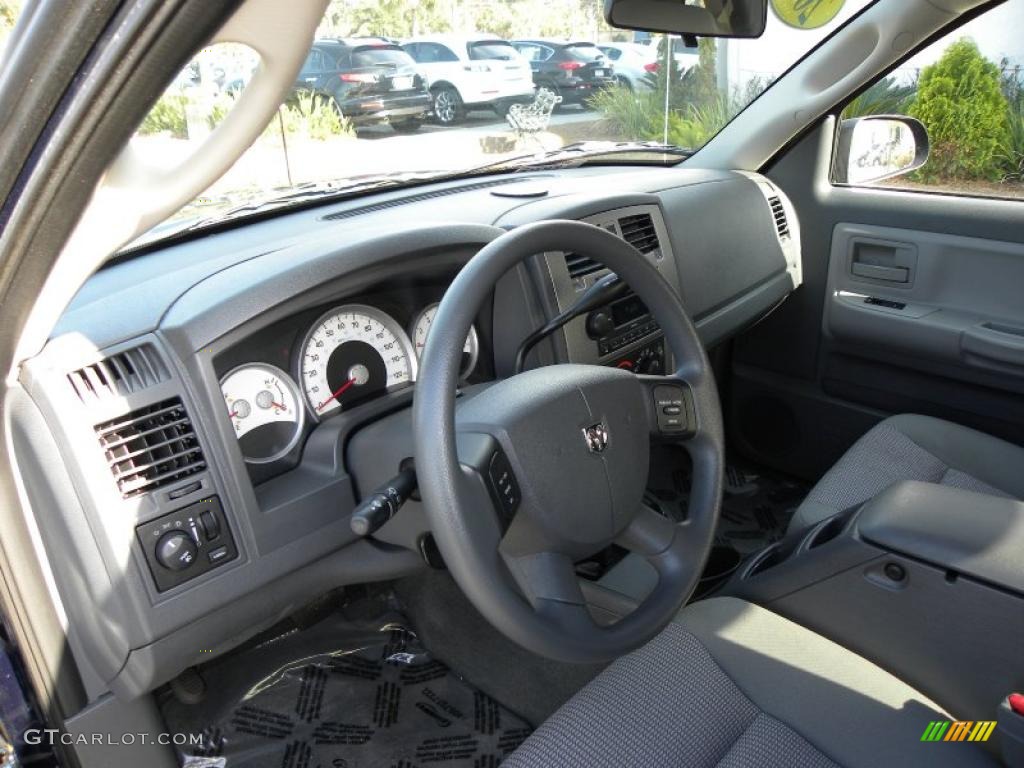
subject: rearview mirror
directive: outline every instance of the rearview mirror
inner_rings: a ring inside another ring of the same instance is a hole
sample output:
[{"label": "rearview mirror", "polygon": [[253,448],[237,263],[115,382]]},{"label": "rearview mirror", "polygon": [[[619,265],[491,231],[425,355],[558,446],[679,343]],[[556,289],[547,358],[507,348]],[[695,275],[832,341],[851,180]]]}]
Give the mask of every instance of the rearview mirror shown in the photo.
[{"label": "rearview mirror", "polygon": [[768,0],[605,0],[604,14],[607,21],[613,27],[637,30],[708,37],[756,38],[763,34],[766,26]]},{"label": "rearview mirror", "polygon": [[846,120],[841,123],[836,157],[834,183],[857,185],[880,181],[908,173],[920,168],[926,163],[929,153],[929,140],[927,131],[921,122],[912,117],[879,115]]}]

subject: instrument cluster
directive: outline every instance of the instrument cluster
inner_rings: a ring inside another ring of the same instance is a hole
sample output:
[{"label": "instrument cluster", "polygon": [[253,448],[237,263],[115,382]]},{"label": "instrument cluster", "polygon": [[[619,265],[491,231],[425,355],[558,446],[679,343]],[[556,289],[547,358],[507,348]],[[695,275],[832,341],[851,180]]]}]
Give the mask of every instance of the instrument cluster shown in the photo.
[{"label": "instrument cluster", "polygon": [[[415,382],[428,335],[439,304],[427,304],[405,328],[389,313],[368,304],[351,303],[330,308],[304,329],[300,344],[291,356],[291,372],[263,361],[238,364],[220,378],[225,407],[246,463],[267,464],[283,459],[297,446],[308,423],[315,423],[394,391],[411,386]],[[464,343],[461,377],[463,381],[475,371],[479,358],[479,337],[474,326]]]}]

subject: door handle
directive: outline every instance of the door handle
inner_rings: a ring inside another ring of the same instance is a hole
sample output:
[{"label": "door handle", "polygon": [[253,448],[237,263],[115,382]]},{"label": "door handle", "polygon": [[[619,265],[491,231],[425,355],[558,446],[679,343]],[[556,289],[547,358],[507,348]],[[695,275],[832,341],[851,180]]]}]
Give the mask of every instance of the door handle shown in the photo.
[{"label": "door handle", "polygon": [[857,276],[878,280],[883,280],[900,283],[907,283],[909,280],[909,269],[905,267],[892,267],[865,263],[858,261],[854,261],[852,265],[852,273]]},{"label": "door handle", "polygon": [[855,277],[869,280],[909,286],[912,282],[917,261],[916,247],[912,244],[870,239],[858,237],[850,241],[848,263],[849,274]]}]

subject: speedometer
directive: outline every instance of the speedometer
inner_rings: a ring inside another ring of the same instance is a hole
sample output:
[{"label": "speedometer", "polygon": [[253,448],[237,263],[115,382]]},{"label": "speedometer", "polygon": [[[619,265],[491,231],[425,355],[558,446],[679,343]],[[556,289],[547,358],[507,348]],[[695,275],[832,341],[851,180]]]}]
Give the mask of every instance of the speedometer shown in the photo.
[{"label": "speedometer", "polygon": [[309,332],[303,345],[299,369],[300,380],[310,409],[318,418],[377,396],[391,389],[407,385],[416,378],[416,361],[410,341],[399,324],[387,314],[375,308],[362,305],[347,305],[330,311],[321,317]]}]

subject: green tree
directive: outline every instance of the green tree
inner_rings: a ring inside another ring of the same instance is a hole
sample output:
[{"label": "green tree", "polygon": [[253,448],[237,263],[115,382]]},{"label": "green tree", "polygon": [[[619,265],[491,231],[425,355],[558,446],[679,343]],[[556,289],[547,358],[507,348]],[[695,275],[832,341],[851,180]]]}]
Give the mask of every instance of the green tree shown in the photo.
[{"label": "green tree", "polygon": [[712,104],[719,99],[719,94],[717,74],[717,44],[714,38],[700,38],[698,45],[698,64],[683,74],[682,81],[683,98],[686,102],[700,106]]},{"label": "green tree", "polygon": [[340,36],[378,36],[402,38],[430,32],[444,32],[450,29],[449,5],[438,0],[420,0],[414,3],[407,0],[332,0],[328,7],[319,31],[325,34]]},{"label": "green tree", "polygon": [[974,41],[962,39],[947,48],[941,59],[922,71],[916,99],[908,112],[926,125],[931,141],[931,157],[918,174],[925,181],[940,179],[963,179],[998,180],[1001,176],[1000,150],[1008,143],[1008,103],[1002,92],[998,67],[983,56]]},{"label": "green tree", "polygon": [[503,39],[513,38],[517,36],[518,21],[514,9],[507,3],[484,5],[476,9],[474,29],[485,33],[489,33]]}]

